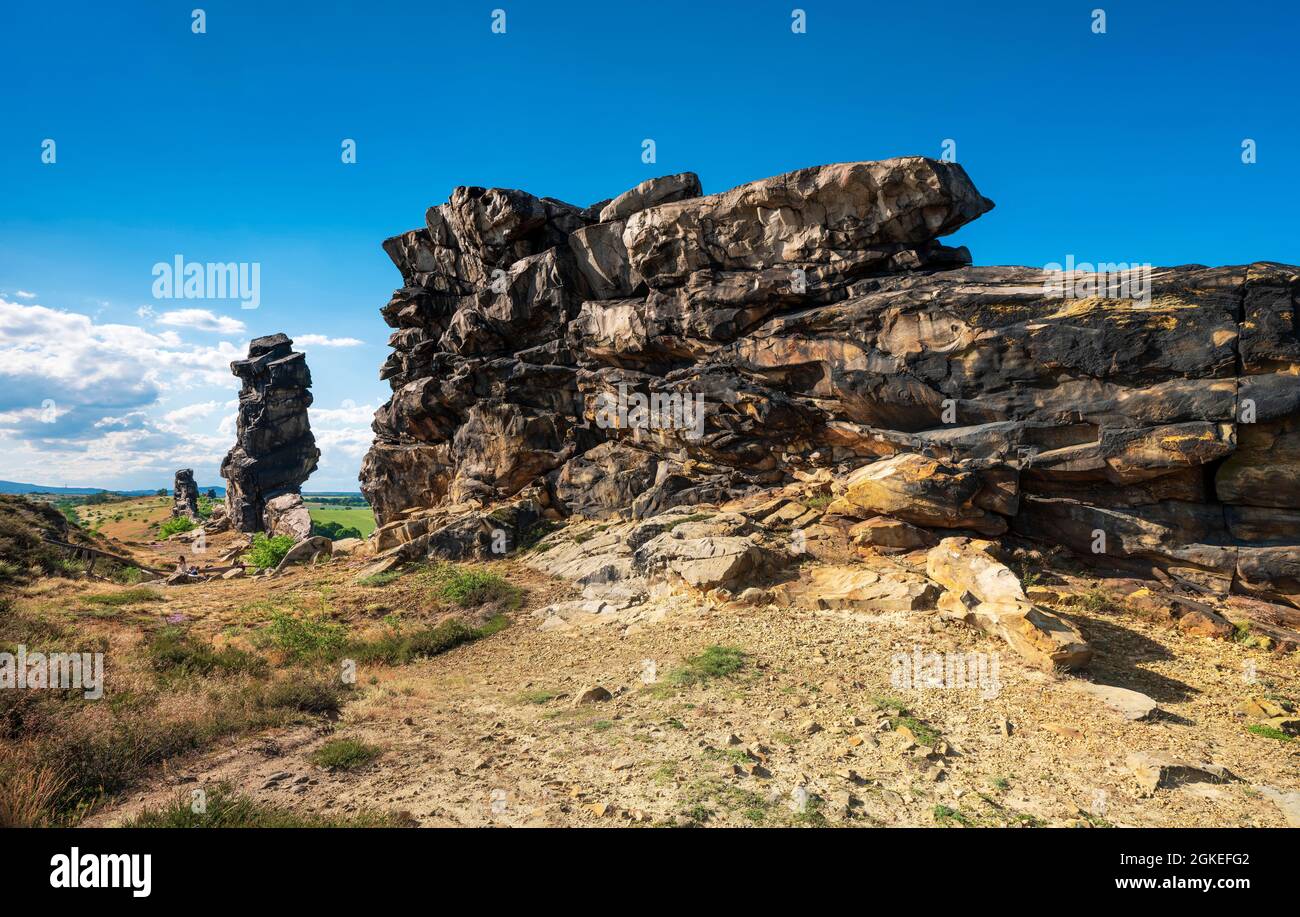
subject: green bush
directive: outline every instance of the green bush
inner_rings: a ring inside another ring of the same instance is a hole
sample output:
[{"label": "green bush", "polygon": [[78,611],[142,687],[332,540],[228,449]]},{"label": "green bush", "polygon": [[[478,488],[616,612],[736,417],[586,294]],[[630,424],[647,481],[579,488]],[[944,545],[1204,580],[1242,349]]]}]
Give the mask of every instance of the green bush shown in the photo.
[{"label": "green bush", "polygon": [[477,607],[492,602],[499,602],[507,607],[517,607],[522,598],[522,591],[497,574],[482,570],[467,569],[453,564],[439,564],[430,569],[424,576],[433,586],[436,593],[443,599],[467,608]]},{"label": "green bush", "polygon": [[114,582],[124,585],[135,585],[142,581],[143,575],[142,571],[138,568],[133,566],[123,566],[115,569],[111,576]]},{"label": "green bush", "polygon": [[276,568],[296,542],[290,535],[281,535],[269,537],[264,533],[255,533],[250,549],[243,557],[244,562],[257,569]]},{"label": "green bush", "polygon": [[176,534],[191,531],[197,527],[197,523],[185,516],[175,516],[164,521],[159,528],[159,534],[160,538],[165,539]]}]

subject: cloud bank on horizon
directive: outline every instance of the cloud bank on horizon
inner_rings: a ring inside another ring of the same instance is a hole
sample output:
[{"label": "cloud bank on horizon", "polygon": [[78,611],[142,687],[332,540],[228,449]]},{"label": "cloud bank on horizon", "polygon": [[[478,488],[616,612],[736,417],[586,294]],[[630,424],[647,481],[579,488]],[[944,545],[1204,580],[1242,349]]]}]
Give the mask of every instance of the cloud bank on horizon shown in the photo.
[{"label": "cloud bank on horizon", "polygon": [[[228,364],[247,355],[248,338],[220,339],[247,332],[245,322],[200,308],[155,312],[147,306],[136,311],[141,324],[99,322],[91,315],[41,304],[37,294],[18,289],[11,298],[0,294],[0,478],[27,483],[129,489],[170,486],[175,469],[192,466],[201,484],[218,484],[220,460],[234,443],[238,384]],[[323,458],[310,483],[312,490],[357,490],[356,475],[372,436],[370,424],[376,406],[345,401],[334,407],[319,403],[310,410],[310,420]],[[329,351],[362,345],[357,338],[304,334],[294,340],[318,368],[328,367]]]}]

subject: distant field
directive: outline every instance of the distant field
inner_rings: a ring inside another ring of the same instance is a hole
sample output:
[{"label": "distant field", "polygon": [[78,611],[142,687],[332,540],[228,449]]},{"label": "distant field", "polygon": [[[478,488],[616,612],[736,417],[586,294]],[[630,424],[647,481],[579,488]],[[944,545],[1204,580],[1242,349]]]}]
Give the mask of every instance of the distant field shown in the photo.
[{"label": "distant field", "polygon": [[323,507],[307,499],[307,505],[313,522],[336,522],[344,526],[355,527],[361,531],[364,537],[368,537],[376,527],[373,511],[368,506],[360,507]]}]

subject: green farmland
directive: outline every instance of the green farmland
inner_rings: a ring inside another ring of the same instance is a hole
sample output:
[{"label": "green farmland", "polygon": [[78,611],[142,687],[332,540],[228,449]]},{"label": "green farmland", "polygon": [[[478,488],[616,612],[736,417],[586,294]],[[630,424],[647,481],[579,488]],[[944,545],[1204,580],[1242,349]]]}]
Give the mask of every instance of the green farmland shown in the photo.
[{"label": "green farmland", "polygon": [[309,510],[313,523],[323,523],[335,522],[345,527],[354,527],[361,531],[363,537],[368,537],[376,527],[373,511],[368,505],[354,506],[341,506],[336,503],[313,500],[311,497],[304,497],[305,502]]}]

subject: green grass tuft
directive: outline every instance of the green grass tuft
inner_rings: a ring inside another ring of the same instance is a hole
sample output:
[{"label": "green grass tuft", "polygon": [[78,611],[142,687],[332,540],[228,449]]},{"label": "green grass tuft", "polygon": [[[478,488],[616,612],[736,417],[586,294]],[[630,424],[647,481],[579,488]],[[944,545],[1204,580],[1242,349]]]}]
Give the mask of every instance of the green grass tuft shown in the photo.
[{"label": "green grass tuft", "polygon": [[703,653],[689,658],[682,665],[668,674],[666,680],[672,684],[682,686],[701,683],[712,679],[730,676],[742,669],[746,663],[746,654],[736,648],[717,645],[707,647]]},{"label": "green grass tuft", "polygon": [[189,793],[182,793],[168,806],[158,809],[147,808],[126,823],[125,827],[140,828],[332,828],[355,827],[401,827],[408,823],[406,819],[392,814],[365,811],[349,815],[334,815],[326,816],[302,813],[261,802],[243,795],[232,794],[227,787],[219,786],[208,790],[201,811],[195,812],[196,805]]},{"label": "green grass tuft", "polygon": [[82,597],[83,602],[89,604],[115,607],[148,602],[162,602],[167,600],[159,591],[145,587],[125,589],[120,591],[86,596]]},{"label": "green grass tuft", "polygon": [[329,740],[310,755],[309,760],[318,766],[343,770],[352,770],[357,769],[371,762],[381,754],[381,749],[354,739],[341,738]]}]

